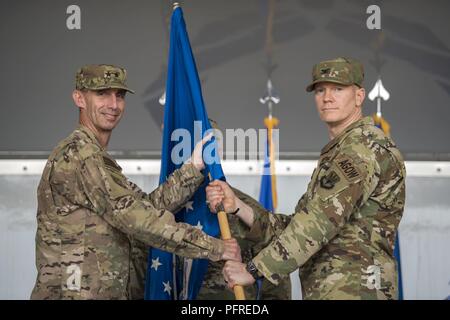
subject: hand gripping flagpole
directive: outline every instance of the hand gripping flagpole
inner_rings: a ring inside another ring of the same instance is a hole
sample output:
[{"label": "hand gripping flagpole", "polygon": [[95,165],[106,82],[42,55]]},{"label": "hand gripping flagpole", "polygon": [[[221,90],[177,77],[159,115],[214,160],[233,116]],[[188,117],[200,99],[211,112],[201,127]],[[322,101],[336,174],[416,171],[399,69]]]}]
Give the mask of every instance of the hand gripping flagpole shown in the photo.
[{"label": "hand gripping flagpole", "polygon": [[[221,235],[222,240],[227,240],[231,239],[231,233],[227,216],[222,202],[220,202],[216,207],[216,208],[219,224]],[[246,300],[244,291],[243,286],[239,285],[235,285],[233,288],[236,300]],[[210,182],[212,179],[210,173],[209,176]]]},{"label": "hand gripping flagpole", "polygon": [[[222,239],[225,240],[231,239],[231,234],[229,225],[226,212],[222,203],[222,202],[218,204],[216,208],[218,212],[217,214],[220,228],[221,234]],[[245,295],[244,291],[243,286],[239,285],[235,285],[233,288],[236,300],[245,300]]]}]

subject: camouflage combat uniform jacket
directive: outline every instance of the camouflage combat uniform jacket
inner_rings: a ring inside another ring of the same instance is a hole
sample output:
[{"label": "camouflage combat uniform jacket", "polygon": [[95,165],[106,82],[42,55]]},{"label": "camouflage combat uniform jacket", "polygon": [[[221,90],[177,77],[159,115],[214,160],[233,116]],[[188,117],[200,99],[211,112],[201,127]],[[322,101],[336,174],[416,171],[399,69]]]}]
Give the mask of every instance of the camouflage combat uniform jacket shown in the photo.
[{"label": "camouflage combat uniform jacket", "polygon": [[219,261],[224,249],[221,240],[210,237],[192,226],[176,222],[172,213],[178,210],[181,205],[191,197],[203,180],[202,174],[191,164],[185,165],[171,175],[166,182],[149,194],[143,192],[123,175],[119,166],[100,145],[91,131],[84,126],[80,126],[54,149],[47,162],[38,189],[38,198],[36,246],[36,264],[38,273],[31,299],[119,299],[142,298],[144,282],[145,271],[142,266],[142,262],[145,258],[145,246],[151,246],[193,258],[206,258]]},{"label": "camouflage combat uniform jacket", "polygon": [[[224,264],[223,260],[214,262],[210,261],[199,293],[197,297],[198,300],[236,300],[233,291],[229,290],[223,276],[222,271]],[[261,300],[291,300],[291,282],[289,277],[281,278],[277,286],[265,279],[262,283],[260,295]],[[253,243],[243,238],[239,238],[239,227],[238,229],[239,219],[236,215],[228,214],[229,225],[232,236],[238,240],[241,249],[242,261],[247,262],[259,252],[254,251]],[[238,190],[233,188],[235,195],[241,200],[248,205],[255,208],[264,209],[258,202],[248,195]],[[255,300],[257,295],[256,286],[244,286],[246,300]]]},{"label": "camouflage combat uniform jacket", "polygon": [[403,213],[405,197],[405,182],[406,174],[402,156],[392,140],[374,125],[370,116],[351,124],[346,130],[331,141],[322,150],[321,155],[306,192],[297,205],[294,213],[287,221],[286,216],[269,214],[265,210],[255,209],[255,222],[250,231],[241,223],[241,232],[248,230],[247,237],[260,245],[266,246],[253,260],[259,271],[270,281],[277,284],[283,276],[287,275],[299,267],[303,295],[303,299],[397,299],[398,294],[396,261],[393,254],[396,232]]}]

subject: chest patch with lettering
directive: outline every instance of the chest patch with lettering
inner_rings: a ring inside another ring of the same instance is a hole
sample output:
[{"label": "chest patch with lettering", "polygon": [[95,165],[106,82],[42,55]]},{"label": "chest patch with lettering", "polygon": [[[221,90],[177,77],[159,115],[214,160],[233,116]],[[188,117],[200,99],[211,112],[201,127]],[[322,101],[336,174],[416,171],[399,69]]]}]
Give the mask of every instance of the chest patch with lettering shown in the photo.
[{"label": "chest patch with lettering", "polygon": [[359,168],[354,164],[354,160],[348,156],[346,155],[341,155],[343,156],[339,156],[335,159],[335,163],[342,174],[346,177],[348,181],[352,182],[357,180],[361,178],[361,173]]}]

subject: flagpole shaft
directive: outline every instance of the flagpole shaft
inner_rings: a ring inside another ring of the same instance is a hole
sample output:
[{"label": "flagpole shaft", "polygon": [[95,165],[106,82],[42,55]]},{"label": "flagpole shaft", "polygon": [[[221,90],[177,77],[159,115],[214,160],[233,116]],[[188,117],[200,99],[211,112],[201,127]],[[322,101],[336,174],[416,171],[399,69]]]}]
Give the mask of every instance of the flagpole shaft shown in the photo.
[{"label": "flagpole shaft", "polygon": [[[231,239],[231,234],[229,225],[226,212],[225,212],[222,204],[219,205],[218,217],[221,234],[222,239],[225,240]],[[235,285],[233,288],[236,300],[245,300],[245,295],[244,291],[243,286],[239,285]]]},{"label": "flagpole shaft", "polygon": [[380,117],[381,117],[381,98],[379,97],[377,97],[377,116]]}]

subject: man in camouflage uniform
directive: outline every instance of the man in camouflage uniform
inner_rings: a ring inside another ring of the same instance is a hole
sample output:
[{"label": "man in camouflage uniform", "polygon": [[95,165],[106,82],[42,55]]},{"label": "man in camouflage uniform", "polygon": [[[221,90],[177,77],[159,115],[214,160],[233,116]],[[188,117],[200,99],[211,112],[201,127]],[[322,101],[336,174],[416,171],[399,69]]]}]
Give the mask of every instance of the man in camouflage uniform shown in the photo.
[{"label": "man in camouflage uniform", "polygon": [[405,197],[405,169],[402,157],[394,142],[375,126],[371,117],[363,118],[361,109],[365,94],[362,84],[364,74],[362,64],[344,57],[318,63],[313,69],[313,80],[306,90],[315,92],[315,99],[320,118],[327,125],[331,141],[322,149],[321,155],[306,192],[299,201],[293,214],[288,219],[283,215],[273,215],[262,209],[248,206],[237,199],[226,183],[215,181],[208,188],[207,192],[211,207],[215,207],[218,202],[222,200],[227,212],[239,208],[238,216],[243,222],[241,229],[248,239],[255,241],[255,246],[266,246],[247,264],[226,262],[223,272],[230,288],[236,284],[249,285],[261,276],[275,284],[299,267],[303,299],[398,299],[396,262],[393,254],[396,232],[403,213]]},{"label": "man in camouflage uniform", "polygon": [[241,259],[236,240],[224,241],[209,236],[192,226],[182,223],[176,223],[173,214],[192,196],[204,179],[200,170],[205,166],[201,157],[202,145],[208,138],[198,143],[189,162],[169,176],[167,181],[150,194],[146,194],[124,176],[119,165],[106,151],[111,132],[120,120],[124,110],[126,92],[134,92],[126,86],[126,69],[109,65],[89,65],[80,69],[76,76],[76,89],[73,93],[74,102],[80,109],[80,125],[71,135],[59,143],[48,158],[38,189],[38,199],[36,249],[37,280],[31,296],[32,299],[126,299],[143,297],[145,271],[141,263],[146,255],[146,246],[151,246],[192,258],[206,258],[215,261],[222,259]]}]

